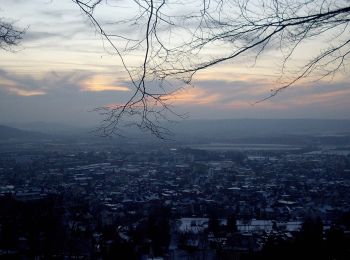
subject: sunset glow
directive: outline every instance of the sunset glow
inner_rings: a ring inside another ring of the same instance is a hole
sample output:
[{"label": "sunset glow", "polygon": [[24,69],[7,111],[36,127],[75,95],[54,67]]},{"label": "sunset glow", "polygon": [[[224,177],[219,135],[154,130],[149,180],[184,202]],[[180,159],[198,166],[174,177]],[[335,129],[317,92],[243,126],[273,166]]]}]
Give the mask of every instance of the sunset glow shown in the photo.
[{"label": "sunset glow", "polygon": [[[1,51],[0,70],[0,103],[7,104],[7,109],[1,112],[0,117],[4,119],[17,115],[21,117],[29,111],[34,110],[38,103],[43,107],[57,103],[57,110],[61,109],[61,103],[77,112],[71,114],[71,120],[88,117],[82,114],[95,108],[114,103],[122,104],[131,97],[135,88],[119,57],[111,50],[110,46],[88,22],[76,5],[70,1],[46,1],[42,0],[24,1],[15,1],[5,0],[0,15],[13,19],[17,28],[27,28],[21,44],[12,52]],[[350,100],[350,82],[348,70],[345,66],[332,79],[316,80],[318,75],[305,79],[266,102],[254,104],[258,101],[270,95],[271,91],[283,85],[280,75],[289,71],[283,71],[279,63],[284,56],[278,56],[278,49],[267,49],[256,62],[253,53],[233,61],[228,61],[198,72],[192,80],[193,87],[175,81],[175,85],[184,88],[166,97],[176,110],[188,113],[191,118],[203,118],[202,108],[212,111],[206,115],[211,118],[272,117],[314,117],[321,118],[325,115],[340,118],[348,118],[350,103],[344,100]],[[306,56],[314,57],[313,51],[324,46],[325,42],[320,42],[318,47],[310,43],[296,50],[295,58],[288,64],[290,69],[305,62]],[[143,60],[143,54],[135,46],[135,51],[128,54],[124,61],[133,76],[139,70]],[[122,32],[131,37],[137,37],[139,32],[106,23],[106,28],[112,32]],[[112,8],[101,7],[98,11],[99,16],[111,21],[115,13]],[[21,112],[16,104],[17,99],[27,99]],[[218,48],[207,54],[209,58],[225,50]],[[121,47],[124,39],[114,40]],[[41,96],[40,100],[33,101],[36,96]],[[304,113],[297,112],[302,106]],[[180,29],[177,33],[184,33]],[[81,100],[87,102],[82,105]]]},{"label": "sunset glow", "polygon": [[82,91],[100,92],[101,91],[129,91],[131,90],[127,87],[123,86],[113,85],[113,82],[107,78],[102,76],[97,75],[90,79],[89,79],[82,83]]}]

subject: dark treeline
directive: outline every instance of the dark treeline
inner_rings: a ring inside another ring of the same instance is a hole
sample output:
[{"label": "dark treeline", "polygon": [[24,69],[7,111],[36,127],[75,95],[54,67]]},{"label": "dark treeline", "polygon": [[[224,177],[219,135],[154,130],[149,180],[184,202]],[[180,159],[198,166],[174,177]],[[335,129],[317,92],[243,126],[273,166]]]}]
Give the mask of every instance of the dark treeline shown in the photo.
[{"label": "dark treeline", "polygon": [[[169,208],[160,205],[151,207],[145,216],[134,216],[138,221],[131,220],[129,226],[117,221],[109,224],[104,224],[101,217],[96,214],[87,203],[78,198],[67,199],[56,195],[51,195],[42,199],[23,201],[16,200],[10,195],[0,197],[0,247],[1,257],[8,259],[33,259],[37,257],[44,259],[61,259],[65,257],[69,259],[140,259],[143,255],[156,256],[167,256],[171,237],[171,216]],[[350,242],[349,235],[344,233],[350,226],[350,212],[341,216],[328,230],[324,230],[322,220],[318,218],[305,218],[301,229],[292,240],[284,240],[277,235],[270,234],[268,241],[260,252],[253,252],[241,254],[239,259],[350,259]],[[209,218],[207,233],[213,233],[217,237],[224,235],[229,238],[226,245],[234,247],[244,242],[244,237],[237,231],[236,218],[233,214],[227,218],[227,224],[222,226],[214,211]],[[215,251],[216,259],[233,259],[238,256],[232,252],[211,241],[209,246]],[[180,247],[189,253],[196,251],[187,243],[193,234],[185,233],[178,237]]]},{"label": "dark treeline", "polygon": [[[120,232],[120,227],[118,221],[110,224],[103,224],[100,216],[90,209],[86,202],[78,198],[67,199],[56,195],[51,195],[46,198],[26,201],[16,200],[10,195],[0,197],[0,259],[33,259],[37,257],[41,259],[83,259],[137,259],[143,255],[165,255],[170,241],[170,210],[161,206],[155,206],[149,212],[148,216],[139,219],[136,226],[129,225],[127,229]],[[121,236],[124,232],[127,236]]]}]

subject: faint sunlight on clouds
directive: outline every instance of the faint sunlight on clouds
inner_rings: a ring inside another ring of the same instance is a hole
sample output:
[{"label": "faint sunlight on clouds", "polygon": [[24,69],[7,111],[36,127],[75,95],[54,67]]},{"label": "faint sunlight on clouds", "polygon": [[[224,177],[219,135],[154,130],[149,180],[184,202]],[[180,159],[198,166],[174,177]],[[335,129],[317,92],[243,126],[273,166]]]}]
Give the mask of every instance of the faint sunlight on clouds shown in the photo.
[{"label": "faint sunlight on clouds", "polygon": [[11,94],[27,97],[28,96],[34,96],[45,95],[46,91],[41,87],[41,83],[39,83],[37,87],[30,86],[30,83],[27,84],[26,80],[22,79],[24,78],[14,76],[14,75],[10,74],[6,71],[0,69],[0,90],[2,90]]},{"label": "faint sunlight on clouds", "polygon": [[86,87],[81,90],[86,91],[97,92],[104,91],[130,91],[127,87],[121,86],[117,86],[99,85],[86,85]]},{"label": "faint sunlight on clouds", "polygon": [[335,106],[340,105],[341,101],[345,99],[349,100],[350,96],[350,89],[337,89],[339,90],[335,90],[323,93],[310,93],[293,100],[290,100],[288,103],[289,106],[306,106],[312,104],[318,104],[329,105],[333,104]]},{"label": "faint sunlight on clouds", "polygon": [[21,89],[14,87],[9,87],[11,88],[7,88],[7,91],[14,93],[19,96],[25,96],[27,97],[32,96],[36,96],[45,95],[46,93],[46,92],[39,90],[27,90]]},{"label": "faint sunlight on clouds", "polygon": [[81,85],[81,90],[84,91],[98,92],[103,91],[130,91],[129,87],[119,85],[115,83],[112,77],[111,77],[100,75],[95,75],[85,80]]},{"label": "faint sunlight on clouds", "polygon": [[196,88],[192,87],[194,88],[184,88],[179,90],[175,92],[171,95],[169,95],[169,99],[170,99],[177,105],[208,105],[216,103],[219,99],[219,94],[211,93],[204,89]]},{"label": "faint sunlight on clouds", "polygon": [[[0,109],[0,121],[15,115],[22,120],[40,120],[44,118],[77,121],[90,121],[91,114],[85,113],[96,107],[106,106],[112,108],[121,104],[129,99],[135,89],[117,57],[109,53],[110,49],[101,39],[99,35],[72,1],[24,0],[2,0],[2,16],[19,19],[15,26],[22,28],[29,27],[17,52],[1,52],[0,67]],[[257,101],[269,96],[272,90],[280,87],[282,83],[278,81],[281,75],[280,58],[275,50],[270,49],[255,63],[254,54],[256,53],[228,62],[197,72],[192,82],[195,87],[186,87],[164,97],[174,106],[174,111],[183,114],[189,113],[192,118],[241,118],[250,117],[254,118],[315,117],[336,117],[349,118],[350,104],[350,74],[345,71],[328,82],[321,81],[313,82],[311,77],[309,83],[302,81],[282,92],[275,97],[258,104],[252,105]],[[131,38],[138,35],[139,31],[110,23],[115,17],[115,9],[108,8],[97,11],[108,31],[126,34]],[[299,49],[289,67],[294,68],[306,61],[304,54],[311,54],[315,46],[311,43],[304,48]],[[138,64],[140,53],[136,51],[127,56],[127,65],[135,69]],[[182,82],[174,82],[170,79],[164,83],[164,93],[169,93],[179,87],[183,86]],[[159,93],[159,87],[155,81],[151,81],[147,84],[150,92]],[[127,15],[129,11],[126,7],[118,15]],[[230,51],[226,47],[215,51]]]}]

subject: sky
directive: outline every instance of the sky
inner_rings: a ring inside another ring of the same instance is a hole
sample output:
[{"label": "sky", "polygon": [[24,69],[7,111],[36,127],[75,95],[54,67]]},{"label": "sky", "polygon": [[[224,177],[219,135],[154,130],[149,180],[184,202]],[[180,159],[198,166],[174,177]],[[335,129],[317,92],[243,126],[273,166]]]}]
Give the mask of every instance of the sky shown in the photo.
[{"label": "sky", "polygon": [[[0,0],[0,17],[14,22],[17,28],[24,28],[26,32],[20,45],[11,52],[0,50],[0,122],[33,122],[37,121],[60,122],[75,125],[94,125],[102,118],[91,110],[97,107],[124,102],[132,95],[132,87],[118,57],[111,50],[81,11],[71,0]],[[212,67],[197,74],[193,81],[193,86],[187,87],[176,95],[172,101],[175,111],[179,113],[188,113],[190,119],[269,118],[326,118],[349,119],[350,105],[350,75],[348,67],[344,67],[334,78],[313,82],[301,82],[282,92],[272,99],[256,104],[255,102],[269,95],[271,89],[279,85],[277,81],[281,70],[277,51],[267,50],[255,64],[253,56],[249,56]],[[104,22],[107,29],[133,37],[139,37],[139,31],[112,23],[115,17],[129,17],[135,10],[123,1],[116,1],[117,5],[98,9],[98,15]],[[297,63],[305,62],[314,49],[321,48],[324,42],[309,42],[297,52]],[[136,50],[125,57],[130,66],[138,66],[142,55]],[[181,30],[171,41],[181,40]]]}]

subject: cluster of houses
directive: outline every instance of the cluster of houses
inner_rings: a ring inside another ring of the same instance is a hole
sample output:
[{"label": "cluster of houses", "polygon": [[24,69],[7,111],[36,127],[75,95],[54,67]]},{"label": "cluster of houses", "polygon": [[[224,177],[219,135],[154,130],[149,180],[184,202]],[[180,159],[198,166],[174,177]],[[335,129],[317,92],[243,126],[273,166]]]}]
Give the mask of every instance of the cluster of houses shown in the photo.
[{"label": "cluster of houses", "polygon": [[[249,149],[239,156],[220,151],[202,152],[185,148],[163,148],[158,150],[121,152],[115,151],[86,153],[81,151],[30,156],[23,160],[19,160],[21,155],[12,154],[0,159],[0,197],[10,193],[17,199],[22,201],[43,199],[49,194],[66,194],[66,200],[77,198],[83,199],[89,206],[89,220],[85,222],[91,230],[91,223],[97,218],[101,225],[109,226],[118,225],[119,235],[122,240],[130,239],[128,225],[136,227],[155,205],[166,207],[170,210],[171,227],[168,258],[178,259],[194,252],[199,255],[203,254],[208,258],[216,256],[213,248],[218,247],[234,252],[260,251],[270,236],[278,236],[284,239],[292,239],[300,229],[304,218],[309,216],[321,218],[326,229],[342,214],[350,211],[350,179],[349,158],[343,155],[277,152],[273,155],[260,152],[258,156],[249,153]],[[217,218],[219,229],[216,233],[211,231],[210,226],[213,217]],[[228,218],[235,216],[235,230],[228,230]],[[100,235],[95,231],[95,238]]]}]

